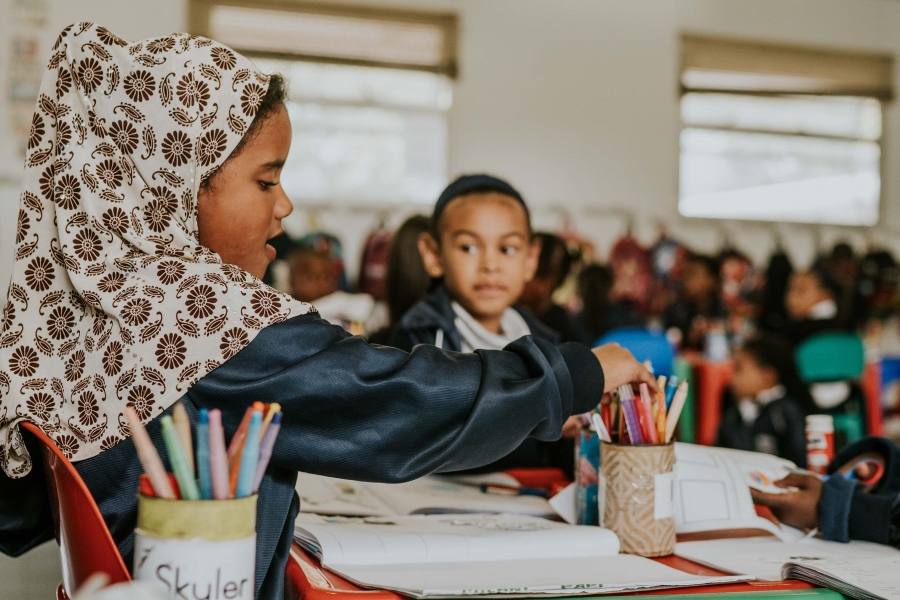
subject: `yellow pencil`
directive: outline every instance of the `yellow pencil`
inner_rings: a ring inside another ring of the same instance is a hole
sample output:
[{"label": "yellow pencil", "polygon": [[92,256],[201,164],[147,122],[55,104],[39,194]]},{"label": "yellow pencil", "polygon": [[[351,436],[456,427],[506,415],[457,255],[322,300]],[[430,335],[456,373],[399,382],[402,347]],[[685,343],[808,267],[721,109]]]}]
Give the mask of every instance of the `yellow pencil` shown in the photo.
[{"label": "yellow pencil", "polygon": [[679,385],[674,395],[667,417],[665,442],[668,443],[674,434],[677,423],[688,395],[688,381],[682,381]]},{"label": "yellow pencil", "polygon": [[272,419],[276,413],[281,411],[281,407],[279,403],[273,402],[268,405],[268,410],[265,415],[261,426],[260,440],[264,437],[265,432]]}]

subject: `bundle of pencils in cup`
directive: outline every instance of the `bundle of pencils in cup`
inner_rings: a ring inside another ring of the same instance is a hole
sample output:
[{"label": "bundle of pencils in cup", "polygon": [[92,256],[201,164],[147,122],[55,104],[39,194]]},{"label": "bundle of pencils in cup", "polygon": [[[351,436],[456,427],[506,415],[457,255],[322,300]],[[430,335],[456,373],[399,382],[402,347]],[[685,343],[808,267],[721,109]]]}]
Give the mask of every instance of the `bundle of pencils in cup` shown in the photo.
[{"label": "bundle of pencils in cup", "polygon": [[637,445],[669,443],[672,439],[679,418],[688,394],[688,381],[683,381],[679,384],[676,376],[673,375],[666,386],[666,377],[660,376],[657,381],[660,392],[652,396],[646,382],[639,385],[639,397],[635,397],[632,385],[624,385],[611,394],[612,402],[602,403],[591,413],[590,418],[601,440],[610,443]]},{"label": "bundle of pencils in cup", "polygon": [[185,408],[179,400],[175,405],[171,416],[162,416],[161,423],[164,444],[174,473],[168,474],[150,438],[133,408],[127,406],[125,413],[145,476],[141,483],[141,494],[169,499],[201,500],[239,498],[249,496],[257,492],[267,467],[281,425],[282,415],[280,404],[255,402],[247,410],[237,431],[226,450],[221,411],[200,409],[195,454],[190,423]]}]

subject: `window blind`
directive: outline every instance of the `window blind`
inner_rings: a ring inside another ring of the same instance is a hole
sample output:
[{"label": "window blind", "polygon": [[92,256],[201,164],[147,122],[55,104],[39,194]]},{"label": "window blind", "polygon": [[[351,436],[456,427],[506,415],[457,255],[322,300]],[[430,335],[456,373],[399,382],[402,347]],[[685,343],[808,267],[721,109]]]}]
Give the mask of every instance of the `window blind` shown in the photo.
[{"label": "window blind", "polygon": [[706,91],[775,94],[812,94],[873,97],[884,100],[892,99],[894,94],[893,82],[894,60],[891,54],[860,52],[774,44],[721,38],[685,33],[682,37],[682,58],[681,85],[683,91]]}]

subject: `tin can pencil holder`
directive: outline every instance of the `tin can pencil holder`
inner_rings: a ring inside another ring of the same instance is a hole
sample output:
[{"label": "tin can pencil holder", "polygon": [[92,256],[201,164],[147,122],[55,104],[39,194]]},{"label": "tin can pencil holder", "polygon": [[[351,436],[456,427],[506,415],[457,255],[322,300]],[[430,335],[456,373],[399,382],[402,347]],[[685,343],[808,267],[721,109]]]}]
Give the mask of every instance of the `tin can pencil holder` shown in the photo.
[{"label": "tin can pencil holder", "polygon": [[163,591],[176,597],[201,598],[217,598],[233,600],[252,600],[254,595],[256,539],[255,529],[257,496],[223,500],[177,500],[156,498],[138,494],[138,520],[135,534],[134,579],[146,581]]},{"label": "tin can pencil holder", "polygon": [[624,445],[601,442],[601,460],[599,480],[599,493],[601,525],[610,529],[620,537],[621,552],[649,557],[671,555],[674,551],[676,543],[673,503],[673,470],[675,462],[674,443],[651,445]]},{"label": "tin can pencil holder", "polygon": [[600,460],[599,436],[594,432],[586,427],[579,431],[576,447],[576,465],[575,469],[576,489],[576,522],[580,525],[599,525],[598,504],[598,468]]}]

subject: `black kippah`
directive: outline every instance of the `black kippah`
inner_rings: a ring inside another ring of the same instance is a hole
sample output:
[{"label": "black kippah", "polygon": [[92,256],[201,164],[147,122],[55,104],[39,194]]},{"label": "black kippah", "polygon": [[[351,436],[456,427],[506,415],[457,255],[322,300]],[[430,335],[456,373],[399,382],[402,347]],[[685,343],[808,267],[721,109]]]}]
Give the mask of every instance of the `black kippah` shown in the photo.
[{"label": "black kippah", "polygon": [[462,175],[447,186],[439,197],[435,205],[432,217],[432,228],[436,230],[440,218],[447,205],[455,198],[471,193],[486,192],[496,192],[511,197],[521,204],[530,223],[530,214],[524,200],[517,190],[508,183],[498,178],[484,174]]}]

